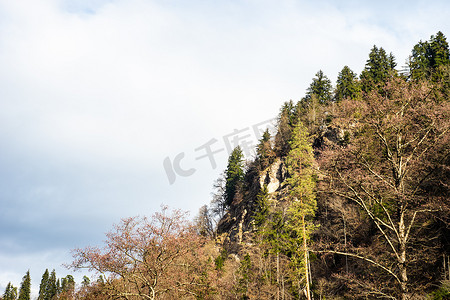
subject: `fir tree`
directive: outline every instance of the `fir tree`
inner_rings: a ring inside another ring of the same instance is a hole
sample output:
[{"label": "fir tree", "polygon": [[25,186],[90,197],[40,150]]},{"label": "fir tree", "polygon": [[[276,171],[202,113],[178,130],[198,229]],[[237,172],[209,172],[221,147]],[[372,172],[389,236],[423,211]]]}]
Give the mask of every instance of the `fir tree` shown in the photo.
[{"label": "fir tree", "polygon": [[289,188],[289,196],[291,203],[289,209],[288,226],[291,236],[289,243],[292,250],[291,261],[293,268],[294,278],[300,291],[302,285],[306,287],[307,299],[310,299],[310,285],[309,258],[309,252],[308,247],[309,237],[313,227],[311,220],[314,215],[316,208],[314,170],[313,166],[314,162],[313,150],[311,145],[308,140],[307,131],[300,121],[294,128],[291,144],[291,150],[286,159],[286,164],[289,177],[285,180]]},{"label": "fir tree", "polygon": [[428,78],[431,72],[431,57],[432,55],[430,46],[428,42],[424,42],[420,41],[419,43],[415,45],[412,51],[412,54],[410,58],[409,66],[411,75],[410,75],[412,79],[418,80],[422,80]]},{"label": "fir tree", "polygon": [[417,80],[431,79],[434,81],[440,81],[445,76],[444,68],[450,64],[450,52],[448,43],[443,33],[439,31],[436,36],[432,35],[429,42],[420,42],[414,46],[409,64],[411,76],[412,79]]},{"label": "fir tree", "polygon": [[296,114],[297,116],[298,107],[294,105],[293,101],[291,100],[284,103],[281,109],[278,117],[277,126],[277,132],[275,136],[275,141],[274,150],[278,156],[284,156],[288,153],[289,149],[289,142],[291,138],[291,129],[293,125]]},{"label": "fir tree", "polygon": [[238,290],[241,295],[242,295],[241,299],[250,299],[248,295],[247,296],[248,291],[248,287],[250,282],[251,270],[252,265],[250,255],[247,253],[244,257],[242,261],[240,262],[240,266],[238,270],[239,279],[238,282]]},{"label": "fir tree", "polygon": [[267,168],[272,162],[274,157],[274,155],[270,139],[271,137],[268,129],[266,129],[261,139],[260,140],[256,150],[256,155],[257,153],[256,160],[260,169],[263,170]]},{"label": "fir tree", "polygon": [[433,69],[436,69],[442,66],[448,65],[450,62],[450,55],[449,46],[445,36],[444,35],[440,30],[436,35],[437,36],[431,36],[430,42],[430,46],[432,54],[431,61],[431,65]]},{"label": "fir tree", "polygon": [[385,51],[382,47],[378,48],[378,47],[374,45],[369,54],[369,58],[366,63],[365,68],[361,75],[362,83],[362,87],[363,91],[368,92],[372,90],[376,87],[385,83],[390,76],[395,73],[394,67],[396,66],[395,59],[392,53],[388,56]]},{"label": "fir tree", "polygon": [[225,173],[226,178],[225,191],[225,203],[228,208],[231,204],[240,191],[243,183],[244,175],[244,169],[243,154],[241,149],[239,146],[234,149],[229,157],[228,162],[227,169]]},{"label": "fir tree", "polygon": [[269,213],[269,206],[268,199],[269,201],[268,189],[266,184],[265,183],[257,196],[257,208],[255,216],[255,225],[259,227],[263,225],[266,221],[268,217]]},{"label": "fir tree", "polygon": [[42,277],[40,285],[38,300],[44,300],[48,299],[47,296],[47,288],[49,281],[49,273],[47,268],[42,276]]},{"label": "fir tree", "polygon": [[7,285],[7,286],[3,295],[3,300],[16,300],[17,294],[17,288],[12,285],[10,281]]},{"label": "fir tree", "polygon": [[344,66],[344,67],[338,75],[336,86],[335,95],[334,97],[335,101],[340,101],[347,98],[356,99],[360,94],[360,88],[359,84],[357,80],[357,76],[348,66]]},{"label": "fir tree", "polygon": [[21,285],[19,291],[19,295],[18,300],[30,300],[31,294],[31,280],[29,271],[27,271],[26,275],[23,277]]},{"label": "fir tree", "polygon": [[58,294],[60,299],[73,299],[73,297],[75,290],[75,282],[73,276],[69,275],[65,276],[67,277],[61,278],[60,283],[61,283]]},{"label": "fir tree", "polygon": [[317,98],[320,104],[329,104],[332,99],[332,88],[331,81],[324,74],[322,70],[320,70],[315,74],[315,78],[313,78],[313,81],[307,91],[307,94],[305,98],[305,102],[309,103],[312,96],[315,95]]},{"label": "fir tree", "polygon": [[47,284],[46,293],[46,298],[44,298],[50,300],[53,299],[58,293],[58,288],[56,274],[55,270],[51,270],[53,271],[50,274],[49,279]]}]

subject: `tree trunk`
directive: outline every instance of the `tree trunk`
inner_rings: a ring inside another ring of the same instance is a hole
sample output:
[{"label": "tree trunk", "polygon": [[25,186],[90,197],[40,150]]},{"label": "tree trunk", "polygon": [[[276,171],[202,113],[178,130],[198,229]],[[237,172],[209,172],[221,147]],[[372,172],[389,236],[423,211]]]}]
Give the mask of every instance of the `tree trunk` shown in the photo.
[{"label": "tree trunk", "polygon": [[406,230],[404,220],[404,213],[402,212],[400,213],[399,228],[399,266],[401,294],[401,298],[402,300],[406,300],[407,298],[407,294],[408,290],[407,287],[408,279],[407,275],[406,258]]},{"label": "tree trunk", "polygon": [[277,300],[281,299],[280,298],[280,290],[279,277],[280,279],[279,272],[280,274],[279,268],[280,264],[279,263],[279,252],[277,252],[276,262],[277,274]]},{"label": "tree trunk", "polygon": [[302,215],[303,238],[304,258],[305,268],[306,286],[307,300],[311,300],[310,291],[309,272],[308,267],[309,263],[308,256],[307,242],[306,235],[306,227],[304,215]]}]

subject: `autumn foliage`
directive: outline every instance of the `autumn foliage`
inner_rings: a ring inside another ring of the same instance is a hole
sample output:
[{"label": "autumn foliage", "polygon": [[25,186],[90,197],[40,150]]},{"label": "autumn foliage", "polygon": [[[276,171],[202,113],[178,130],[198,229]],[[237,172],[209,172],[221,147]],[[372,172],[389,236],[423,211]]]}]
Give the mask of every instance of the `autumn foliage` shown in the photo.
[{"label": "autumn foliage", "polygon": [[209,272],[213,267],[205,252],[205,240],[197,234],[192,224],[186,219],[186,213],[176,210],[169,212],[165,206],[162,211],[155,213],[151,219],[135,217],[125,219],[107,234],[106,245],[102,248],[91,247],[74,250],[74,256],[73,269],[86,268],[101,275],[104,280],[98,283],[101,287],[101,294],[108,297],[123,299],[156,299],[197,298],[209,291]]}]

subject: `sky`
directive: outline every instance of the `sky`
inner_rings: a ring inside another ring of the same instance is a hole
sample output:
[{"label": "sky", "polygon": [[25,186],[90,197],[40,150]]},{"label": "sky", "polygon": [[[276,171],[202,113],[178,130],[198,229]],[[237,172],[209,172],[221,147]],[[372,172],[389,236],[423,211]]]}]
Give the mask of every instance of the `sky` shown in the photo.
[{"label": "sky", "polygon": [[189,211],[194,217],[200,207],[210,202],[213,182],[225,168],[230,149],[238,144],[246,145],[247,158],[251,158],[261,129],[273,128],[273,121],[284,101],[302,99],[317,70],[322,70],[334,84],[340,70],[346,65],[359,74],[363,69],[371,48],[376,45],[396,55],[399,70],[405,65],[412,48],[420,40],[427,40],[439,31],[450,35],[450,1],[301,1],[231,0],[227,1],[129,0],[0,0],[0,294],[10,281],[17,287],[28,269],[31,273],[33,294],[37,293],[41,277],[46,268],[55,269],[58,278],[72,273],[79,283],[82,274],[69,271],[63,265],[71,262],[71,249],[101,244],[112,225],[129,216],[150,216],[163,204]]}]

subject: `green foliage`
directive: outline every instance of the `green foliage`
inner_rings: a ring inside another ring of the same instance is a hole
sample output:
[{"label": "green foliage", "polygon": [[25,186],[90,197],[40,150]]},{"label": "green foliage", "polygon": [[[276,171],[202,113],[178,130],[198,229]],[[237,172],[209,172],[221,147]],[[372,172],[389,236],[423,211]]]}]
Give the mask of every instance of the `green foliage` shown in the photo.
[{"label": "green foliage", "polygon": [[320,104],[329,104],[332,99],[332,87],[331,82],[326,75],[324,75],[323,71],[319,70],[315,75],[315,77],[307,90],[307,94],[304,100],[306,103],[310,103],[313,96],[316,96]]},{"label": "green foliage", "polygon": [[250,255],[247,253],[241,261],[240,264],[238,271],[239,278],[238,281],[238,291],[240,295],[241,293],[241,299],[250,299],[248,295],[247,296],[249,283],[250,282],[251,272],[252,263],[251,262]]},{"label": "green foliage", "polygon": [[430,79],[433,81],[440,81],[444,76],[444,68],[450,64],[450,52],[448,43],[445,36],[439,31],[436,36],[432,35],[429,42],[420,42],[414,46],[409,64],[412,80],[418,80]]},{"label": "green foliage", "polygon": [[[281,157],[286,156],[290,149],[289,143],[291,139],[291,134],[292,128],[298,120],[300,116],[304,110],[308,109],[308,105],[304,101],[296,104],[291,100],[287,101],[289,102],[285,102],[281,108],[280,113],[278,116],[277,133],[275,136],[275,143],[274,150],[277,156]],[[311,98],[318,99],[314,94]]]},{"label": "green foliage", "polygon": [[[67,275],[67,276],[61,279],[61,282],[60,293],[64,293],[68,295],[70,295],[74,293],[75,289],[75,282],[73,276],[69,275]],[[102,278],[101,275],[100,277]]]},{"label": "green foliage", "polygon": [[268,191],[266,183],[261,190],[259,192],[257,196],[257,207],[255,217],[254,216],[255,221],[255,225],[258,227],[262,226],[267,220],[269,213],[269,205],[268,200],[269,198]]},{"label": "green foliage", "polygon": [[305,215],[313,213],[315,206],[315,197],[314,192],[315,184],[313,174],[314,176],[314,168],[313,170],[314,159],[313,150],[311,144],[308,140],[307,130],[300,121],[294,128],[293,133],[293,137],[290,143],[291,149],[286,159],[286,164],[289,177],[285,180],[289,186],[291,199],[296,199],[305,203]]},{"label": "green foliage", "polygon": [[226,249],[222,248],[222,249],[219,255],[215,260],[215,264],[216,270],[222,270],[228,255]]},{"label": "green foliage", "polygon": [[412,51],[412,55],[410,59],[409,65],[412,78],[416,80],[423,80],[429,77],[431,70],[431,62],[430,60],[431,56],[431,52],[430,45],[426,42],[421,41],[415,45]]},{"label": "green foliage", "polygon": [[335,101],[340,101],[347,98],[356,99],[360,97],[361,89],[360,85],[357,79],[357,75],[347,66],[343,66],[345,67],[339,72],[336,84],[335,96],[334,97]]},{"label": "green foliage", "polygon": [[49,283],[49,273],[47,268],[42,276],[42,277],[40,285],[38,300],[44,300],[48,299],[47,296],[47,287]]},{"label": "green foliage", "polygon": [[90,278],[87,276],[83,276],[82,283],[81,282],[82,286],[86,287],[90,285]]},{"label": "green foliage", "polygon": [[450,52],[448,43],[443,33],[440,30],[435,36],[433,35],[430,40],[431,56],[430,62],[432,68],[436,69],[442,66],[448,65],[450,62]]},{"label": "green foliage", "polygon": [[54,299],[59,298],[63,299],[70,298],[73,294],[75,290],[75,282],[73,276],[69,275],[65,277],[60,279],[56,277],[56,273],[54,269],[50,274],[47,268],[42,276],[40,286],[38,300],[50,300]]},{"label": "green foliage", "polygon": [[19,295],[18,300],[29,300],[31,296],[31,282],[30,273],[28,270],[26,274],[23,278],[19,291]]},{"label": "green foliage", "polygon": [[45,292],[45,300],[50,300],[54,298],[58,293],[58,288],[56,274],[55,270],[52,270],[52,271],[50,274],[47,284]]},{"label": "green foliage", "polygon": [[10,281],[7,285],[7,286],[3,295],[3,300],[15,300],[17,296],[17,287],[14,287]]},{"label": "green foliage", "polygon": [[299,121],[294,128],[291,143],[291,150],[286,158],[286,165],[289,177],[286,180],[289,190],[289,196],[291,203],[288,210],[288,217],[287,228],[290,235],[288,246],[289,245],[291,254],[290,259],[292,271],[292,280],[298,287],[307,283],[308,269],[307,263],[309,259],[307,244],[309,243],[310,235],[314,228],[312,221],[317,207],[315,192],[315,184],[314,158],[312,146],[308,139],[307,129]]},{"label": "green foliage", "polygon": [[443,281],[440,288],[432,293],[431,294],[429,297],[430,300],[449,300],[450,298],[450,282],[448,279],[447,281]]},{"label": "green foliage", "polygon": [[362,87],[362,91],[368,92],[372,90],[378,86],[383,85],[391,75],[395,74],[395,69],[394,69],[396,65],[394,56],[391,54],[387,55],[385,50],[381,47],[379,48],[374,45],[369,54],[369,58],[366,63],[365,68],[361,73]]},{"label": "green foliage", "polygon": [[244,176],[244,167],[243,154],[241,149],[239,146],[234,149],[229,157],[228,161],[228,165],[225,174],[226,178],[225,191],[225,203],[228,208],[230,206],[242,187]]},{"label": "green foliage", "polygon": [[267,168],[273,161],[274,157],[275,156],[272,148],[271,141],[270,142],[271,137],[268,129],[266,129],[264,133],[257,146],[256,151],[257,157],[256,155],[256,160],[261,170],[263,170]]}]

